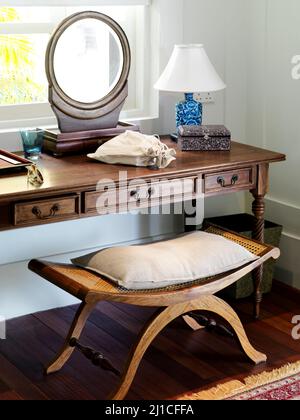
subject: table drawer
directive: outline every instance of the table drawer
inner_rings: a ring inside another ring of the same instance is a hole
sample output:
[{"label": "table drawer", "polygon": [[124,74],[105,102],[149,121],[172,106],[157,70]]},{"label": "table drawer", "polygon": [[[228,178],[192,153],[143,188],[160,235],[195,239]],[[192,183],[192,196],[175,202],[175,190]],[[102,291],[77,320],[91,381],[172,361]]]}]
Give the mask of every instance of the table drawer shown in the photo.
[{"label": "table drawer", "polygon": [[86,192],[84,196],[84,209],[85,213],[97,213],[98,206],[100,214],[103,208],[115,207],[120,211],[130,210],[131,207],[139,206],[140,207],[147,207],[174,202],[176,197],[192,199],[196,192],[196,185],[195,178],[185,178],[175,180],[156,182],[147,182],[134,185],[131,185],[127,188],[100,190],[98,191]]},{"label": "table drawer", "polygon": [[48,223],[54,221],[66,220],[79,217],[80,211],[80,194],[74,194],[74,195],[56,198],[47,199],[36,201],[14,203],[14,225],[16,226],[35,225],[41,223]]},{"label": "table drawer", "polygon": [[256,182],[256,167],[251,167],[249,168],[239,169],[232,171],[227,171],[210,174],[205,175],[205,184],[204,189],[206,194],[209,194],[225,192],[232,192],[240,190],[249,190],[255,188]]}]

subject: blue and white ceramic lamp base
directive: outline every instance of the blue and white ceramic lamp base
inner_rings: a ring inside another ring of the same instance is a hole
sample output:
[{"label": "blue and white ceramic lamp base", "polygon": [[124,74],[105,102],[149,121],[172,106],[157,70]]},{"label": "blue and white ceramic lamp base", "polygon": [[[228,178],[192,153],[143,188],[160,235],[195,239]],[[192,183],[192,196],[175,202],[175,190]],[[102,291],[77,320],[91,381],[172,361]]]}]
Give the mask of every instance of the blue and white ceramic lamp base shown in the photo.
[{"label": "blue and white ceramic lamp base", "polygon": [[195,100],[193,93],[185,93],[185,101],[179,102],[176,106],[176,124],[177,128],[182,125],[202,125],[202,121],[203,109],[202,103]]}]

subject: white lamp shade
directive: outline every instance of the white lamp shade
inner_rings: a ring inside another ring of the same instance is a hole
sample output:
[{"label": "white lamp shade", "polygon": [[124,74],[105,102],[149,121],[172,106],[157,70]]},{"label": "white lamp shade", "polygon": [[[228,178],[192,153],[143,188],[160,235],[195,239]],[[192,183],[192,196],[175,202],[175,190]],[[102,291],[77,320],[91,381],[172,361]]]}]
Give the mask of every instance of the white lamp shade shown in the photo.
[{"label": "white lamp shade", "polygon": [[218,91],[226,88],[226,86],[217,73],[214,67],[208,57],[202,44],[194,44],[192,45],[175,45],[172,55],[166,68],[154,87],[157,90],[173,92],[194,93],[201,93]]}]

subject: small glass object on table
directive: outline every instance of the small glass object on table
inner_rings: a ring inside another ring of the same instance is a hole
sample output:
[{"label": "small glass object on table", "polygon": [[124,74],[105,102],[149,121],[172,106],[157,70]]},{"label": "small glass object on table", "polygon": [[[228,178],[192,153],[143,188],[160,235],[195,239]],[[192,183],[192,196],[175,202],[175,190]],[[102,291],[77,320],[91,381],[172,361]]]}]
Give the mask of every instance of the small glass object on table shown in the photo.
[{"label": "small glass object on table", "polygon": [[21,130],[20,132],[22,139],[25,158],[26,158],[34,162],[38,161],[39,158],[41,154],[44,138],[44,130],[40,129],[34,129],[32,130]]}]

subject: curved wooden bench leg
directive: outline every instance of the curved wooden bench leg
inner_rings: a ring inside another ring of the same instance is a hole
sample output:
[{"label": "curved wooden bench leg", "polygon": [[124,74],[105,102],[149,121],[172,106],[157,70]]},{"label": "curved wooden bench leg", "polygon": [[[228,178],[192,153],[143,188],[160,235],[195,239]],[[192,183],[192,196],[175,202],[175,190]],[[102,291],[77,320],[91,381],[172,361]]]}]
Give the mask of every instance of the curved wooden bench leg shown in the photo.
[{"label": "curved wooden bench leg", "polygon": [[182,314],[180,308],[184,305],[180,304],[158,310],[145,325],[140,333],[136,343],[131,351],[120,383],[117,389],[109,398],[112,400],[122,400],[126,395],[133,381],[141,361],[146,351],[151,344],[160,332],[172,321]]},{"label": "curved wooden bench leg", "polygon": [[[232,308],[231,306],[221,299],[215,296],[206,296],[199,300],[203,301],[201,310],[205,310],[217,314],[227,321],[230,325],[234,331],[236,335],[245,354],[256,364],[266,362],[267,356],[254,348],[249,341],[244,328],[236,312]],[[207,308],[202,308],[204,304]]]},{"label": "curved wooden bench leg", "polygon": [[46,369],[46,374],[54,373],[60,370],[70,358],[76,347],[70,347],[70,340],[73,338],[79,339],[85,325],[87,321],[89,316],[96,305],[96,303],[90,303],[82,302],[76,314],[69,332],[64,344],[61,350],[55,358],[51,363]]},{"label": "curved wooden bench leg", "polygon": [[203,310],[215,313],[219,315],[229,323],[235,332],[241,344],[243,350],[250,359],[257,364],[266,361],[266,355],[255,350],[251,345],[247,337],[244,329],[238,316],[229,305],[217,297],[211,295],[209,296],[204,296],[194,301],[182,303],[170,306],[165,309],[160,309],[147,323],[140,334],[136,344],[132,350],[126,365],[125,370],[120,383],[117,389],[109,398],[113,400],[122,400],[126,395],[133,381],[141,361],[146,351],[158,334],[170,323],[177,318],[189,312]]}]

